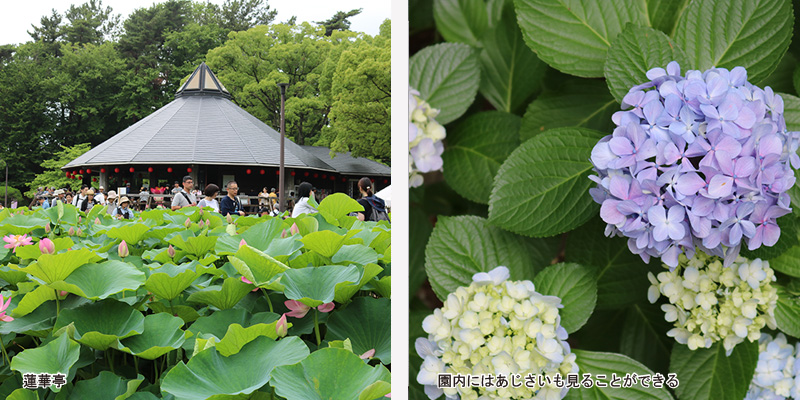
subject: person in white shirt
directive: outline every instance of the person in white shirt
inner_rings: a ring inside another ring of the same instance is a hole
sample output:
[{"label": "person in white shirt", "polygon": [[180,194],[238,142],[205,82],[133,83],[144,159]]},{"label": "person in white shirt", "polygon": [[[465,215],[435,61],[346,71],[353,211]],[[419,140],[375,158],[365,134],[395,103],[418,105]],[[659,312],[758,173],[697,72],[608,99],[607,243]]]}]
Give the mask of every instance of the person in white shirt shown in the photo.
[{"label": "person in white shirt", "polygon": [[100,185],[95,195],[95,201],[99,203],[101,205],[106,205],[106,199],[104,193],[104,187]]},{"label": "person in white shirt", "polygon": [[216,199],[221,189],[215,184],[210,184],[206,186],[204,192],[205,198],[199,201],[197,205],[199,207],[209,207],[213,208],[215,212],[219,212],[219,204]]},{"label": "person in white shirt", "polygon": [[84,184],[83,186],[82,184],[80,191],[77,195],[73,197],[72,201],[72,205],[76,206],[77,207],[87,198],[86,193],[88,190],[88,185]]},{"label": "person in white shirt", "polygon": [[299,199],[293,209],[292,214],[292,219],[302,214],[307,214],[316,213],[319,211],[309,204],[308,201],[313,198],[314,194],[313,187],[310,183],[306,182],[302,182],[298,188],[298,195]]},{"label": "person in white shirt", "polygon": [[197,205],[197,201],[195,196],[191,192],[193,185],[193,180],[191,176],[188,175],[183,177],[183,189],[173,196],[171,207],[173,211],[184,207],[195,206]]}]

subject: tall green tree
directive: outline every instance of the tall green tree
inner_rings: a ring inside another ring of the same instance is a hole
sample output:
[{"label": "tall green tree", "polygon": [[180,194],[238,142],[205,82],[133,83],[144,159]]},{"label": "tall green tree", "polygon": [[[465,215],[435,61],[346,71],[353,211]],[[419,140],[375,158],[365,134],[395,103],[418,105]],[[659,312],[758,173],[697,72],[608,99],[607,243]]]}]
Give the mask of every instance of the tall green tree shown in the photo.
[{"label": "tall green tree", "polygon": [[350,18],[359,14],[364,10],[360,8],[358,9],[354,9],[347,12],[339,11],[333,16],[327,20],[315,22],[325,27],[325,36],[331,36],[334,31],[338,30],[343,31],[347,31],[350,27],[350,23],[349,18]]},{"label": "tall green tree", "polygon": [[62,35],[65,42],[75,44],[101,44],[114,33],[119,24],[120,16],[112,14],[112,7],[103,7],[102,0],[91,0],[79,6],[71,5],[65,13],[65,17],[69,22],[62,27]]}]

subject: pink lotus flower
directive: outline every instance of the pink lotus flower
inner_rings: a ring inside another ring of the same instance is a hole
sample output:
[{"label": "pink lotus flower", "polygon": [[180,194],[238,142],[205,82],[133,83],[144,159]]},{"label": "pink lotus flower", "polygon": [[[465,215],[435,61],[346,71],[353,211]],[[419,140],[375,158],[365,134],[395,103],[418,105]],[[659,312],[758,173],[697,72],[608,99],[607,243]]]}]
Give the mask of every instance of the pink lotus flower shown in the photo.
[{"label": "pink lotus flower", "polygon": [[376,351],[374,348],[367,351],[360,356],[361,359],[369,359],[373,357],[374,357]]},{"label": "pink lotus flower", "polygon": [[299,232],[299,228],[296,223],[293,223],[290,229],[290,231],[292,235],[300,233]]},{"label": "pink lotus flower", "polygon": [[210,222],[207,218],[205,221],[206,227],[207,225],[210,229]]},{"label": "pink lotus flower", "polygon": [[246,246],[247,244],[245,240],[246,239],[242,239],[239,244],[239,247]]},{"label": "pink lotus flower", "polygon": [[[241,280],[244,282],[248,284],[254,284],[254,283],[243,276],[242,275]],[[258,288],[256,288],[251,291],[254,292],[258,291]]]},{"label": "pink lotus flower", "polygon": [[288,333],[288,328],[286,314],[282,314],[276,325],[276,332],[279,337],[285,337]]},{"label": "pink lotus flower", "polygon": [[99,218],[99,217],[95,219],[94,222],[97,225],[101,224],[101,222]]},{"label": "pink lotus flower", "polygon": [[288,300],[284,302],[285,306],[292,311],[285,315],[297,318],[303,318],[308,312],[312,308],[299,301],[295,300]]},{"label": "pink lotus flower", "polygon": [[0,297],[0,321],[2,321],[9,322],[14,320],[15,319],[9,316],[5,313],[6,310],[10,304],[10,297],[4,302],[3,296],[1,294]]},{"label": "pink lotus flower", "polygon": [[47,233],[50,233],[51,229],[50,227],[50,223],[49,222],[45,225],[44,229],[46,234]]},{"label": "pink lotus flower", "polygon": [[82,218],[80,215],[78,218],[78,223],[81,223],[82,222]]},{"label": "pink lotus flower", "polygon": [[82,236],[83,234],[81,227],[80,229],[79,227],[76,233],[78,236]]},{"label": "pink lotus flower", "polygon": [[187,217],[186,221],[184,223],[185,227],[188,228],[190,227],[192,222],[191,222],[190,218]]},{"label": "pink lotus flower", "polygon": [[201,219],[198,223],[199,228],[203,229],[205,226],[205,222]]},{"label": "pink lotus flower", "polygon": [[69,231],[68,229],[68,234],[69,236],[73,236],[75,235],[75,231],[74,227],[70,227]]},{"label": "pink lotus flower", "polygon": [[4,245],[4,248],[13,249],[11,253],[15,253],[17,247],[21,246],[30,245],[32,244],[32,238],[27,236],[26,234],[21,235],[10,235],[3,237],[3,240],[9,244]]},{"label": "pink lotus flower", "polygon": [[62,290],[60,291],[59,292],[59,296],[64,297],[62,296],[67,296],[69,292]]},{"label": "pink lotus flower", "polygon": [[122,240],[118,247],[118,252],[119,256],[123,258],[128,256],[129,254],[129,249],[127,244],[125,240]]},{"label": "pink lotus flower", "polygon": [[173,245],[170,244],[167,251],[170,258],[176,257],[175,256],[176,252],[173,246]]},{"label": "pink lotus flower", "polygon": [[48,238],[43,238],[39,243],[39,248],[43,255],[44,254],[53,254],[55,253],[55,249],[53,241]]},{"label": "pink lotus flower", "polygon": [[333,302],[328,302],[330,303],[325,303],[317,307],[317,308],[320,312],[327,313],[333,310],[335,306]]},{"label": "pink lotus flower", "polygon": [[202,217],[203,213],[203,209],[201,207],[199,210],[199,215],[201,215]]}]

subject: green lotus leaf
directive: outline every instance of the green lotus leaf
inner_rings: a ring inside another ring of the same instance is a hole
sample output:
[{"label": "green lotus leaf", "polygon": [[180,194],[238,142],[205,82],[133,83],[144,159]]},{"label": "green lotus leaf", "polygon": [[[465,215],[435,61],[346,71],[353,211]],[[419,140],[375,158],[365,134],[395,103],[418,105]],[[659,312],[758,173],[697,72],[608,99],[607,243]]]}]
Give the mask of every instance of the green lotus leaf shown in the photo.
[{"label": "green lotus leaf", "polygon": [[362,244],[369,246],[380,234],[383,230],[374,230],[366,226],[364,221],[356,221],[352,227],[350,228],[350,232],[355,232],[352,237],[362,239]]},{"label": "green lotus leaf", "polygon": [[157,269],[153,270],[145,283],[146,289],[159,297],[168,300],[172,300],[179,296],[186,288],[188,288],[198,275],[194,269],[190,268],[192,264],[182,264],[178,266],[170,263],[166,263]]},{"label": "green lotus leaf", "polygon": [[142,333],[144,329],[144,317],[142,313],[125,303],[110,299],[106,299],[93,303],[89,303],[76,308],[61,310],[54,327],[57,330],[70,324],[74,324],[75,330],[75,339],[80,343],[99,350],[104,350],[115,345],[118,340]]},{"label": "green lotus leaf", "polygon": [[241,234],[236,236],[237,242],[237,251],[238,249],[238,242],[240,242],[243,238],[247,244],[255,248],[263,251],[267,249],[271,242],[276,239],[280,238],[284,229],[289,230],[289,226],[284,224],[283,220],[276,218],[271,218],[263,222],[258,223],[250,227]]},{"label": "green lotus leaf", "polygon": [[21,215],[16,214],[4,219],[0,223],[0,231],[4,231],[16,235],[29,234],[36,229],[43,229],[50,221],[28,215]]},{"label": "green lotus leaf", "polygon": [[[42,254],[37,242],[35,246],[23,246],[16,249],[16,255],[21,259],[38,259]],[[55,253],[59,252],[59,251],[71,248],[75,243],[71,238],[67,237],[63,238],[57,238],[52,240],[54,245]]]},{"label": "green lotus leaf", "polygon": [[193,237],[191,231],[186,230],[179,232],[167,242],[198,258],[203,257],[208,253],[214,249],[218,237],[214,236],[201,236]]},{"label": "green lotus leaf", "polygon": [[309,356],[309,350],[299,337],[286,337],[278,342],[266,337],[259,337],[243,347],[241,351],[229,357],[224,357],[214,348],[209,348],[198,353],[187,363],[180,362],[167,373],[161,385],[161,390],[172,395],[181,400],[204,400],[209,398],[220,399],[225,395],[250,394],[268,383],[273,369],[280,366],[297,363]]},{"label": "green lotus leaf", "polygon": [[234,306],[252,290],[253,287],[237,278],[230,277],[225,279],[222,285],[213,285],[193,293],[188,297],[188,301],[211,305],[221,310],[232,308]]},{"label": "green lotus leaf", "polygon": [[347,264],[351,263],[361,265],[365,265],[371,263],[377,263],[378,255],[376,251],[371,248],[362,244],[356,244],[352,245],[343,245],[336,254],[332,257],[332,261],[337,264]]},{"label": "green lotus leaf", "polygon": [[265,285],[274,279],[276,275],[289,269],[289,267],[279,262],[270,256],[249,245],[244,245],[239,248],[235,256],[229,256],[231,263],[239,273],[252,282],[259,286]]},{"label": "green lotus leaf", "polygon": [[128,245],[132,245],[136,244],[145,238],[146,234],[150,229],[150,226],[140,223],[130,223],[119,227],[115,227],[107,231],[106,234],[109,238],[125,240]]},{"label": "green lotus leaf", "polygon": [[40,256],[38,260],[23,268],[16,266],[10,266],[14,269],[25,272],[49,284],[53,282],[65,280],[70,274],[78,268],[88,263],[100,260],[101,258],[95,255],[91,250],[84,248],[57,254],[44,254]]},{"label": "green lotus leaf", "polygon": [[317,219],[307,214],[303,214],[298,217],[294,219],[291,219],[292,223],[297,225],[299,232],[300,236],[304,236],[309,234],[320,230],[319,223]]},{"label": "green lotus leaf", "polygon": [[171,351],[181,347],[185,341],[191,334],[180,329],[184,323],[182,319],[166,313],[159,313],[146,316],[144,320],[144,331],[142,334],[129,337],[121,340],[116,347],[117,349],[146,359],[153,360]]},{"label": "green lotus leaf", "polygon": [[145,274],[130,263],[118,261],[107,261],[102,263],[88,264],[78,269],[68,276],[66,280],[54,282],[49,285],[53,288],[65,291],[94,300],[103,299],[125,290],[136,290],[145,283]]},{"label": "green lotus leaf", "polygon": [[361,273],[356,265],[346,266],[341,266],[335,265],[310,268],[295,269],[291,269],[284,272],[281,282],[285,287],[284,293],[288,299],[298,300],[311,307],[315,307],[321,304],[330,302],[334,300],[336,285],[345,282],[353,283],[359,281]]},{"label": "green lotus leaf", "polygon": [[305,235],[301,240],[304,244],[306,249],[316,252],[328,258],[333,257],[345,243],[344,244],[345,238],[331,231],[317,231]]},{"label": "green lotus leaf", "polygon": [[172,233],[184,230],[186,228],[182,225],[169,224],[171,225],[153,227],[146,232],[144,236],[146,238],[153,238],[161,240],[165,240],[166,236]]},{"label": "green lotus leaf", "polygon": [[[14,320],[0,324],[0,334],[5,335],[10,333],[25,334],[36,336],[43,336],[38,334],[34,335],[36,333],[50,330],[54,325],[56,314],[56,307],[54,303],[50,303],[36,308],[34,311],[19,317],[12,313]],[[44,336],[48,335],[45,332]]]},{"label": "green lotus leaf", "polygon": [[[228,357],[239,352],[243,346],[259,337],[265,336],[277,341],[278,337],[276,330],[277,320],[268,324],[262,323],[253,325],[245,328],[238,324],[233,324],[229,326],[227,331],[223,338],[216,343],[215,346],[221,355]],[[291,322],[286,325],[291,328]]]},{"label": "green lotus leaf", "polygon": [[332,218],[338,221],[352,212],[364,211],[363,206],[345,193],[335,193],[325,197],[320,203],[318,210],[323,216]]},{"label": "green lotus leaf", "polygon": [[[71,371],[71,367],[78,361],[80,354],[80,345],[76,342],[70,339],[68,335],[63,334],[45,345],[34,348],[29,348],[14,356],[11,361],[11,369],[20,372],[21,374],[30,373],[48,373],[53,374],[60,373],[68,375],[67,382],[71,381],[74,376],[74,371]],[[50,389],[57,393],[60,389],[50,385]]]},{"label": "green lotus leaf", "polygon": [[109,371],[101,371],[98,376],[92,379],[78,381],[73,388],[70,398],[79,399],[95,399],[122,400],[130,398],[145,379],[142,375],[138,375],[137,379],[125,381],[120,377]]},{"label": "green lotus leaf", "polygon": [[45,302],[56,299],[56,293],[54,289],[47,286],[41,285],[32,291],[25,293],[22,298],[13,310],[11,310],[11,315],[16,318],[26,315],[32,312]]},{"label": "green lotus leaf", "polygon": [[385,276],[377,280],[373,280],[372,284],[376,292],[382,296],[387,298],[391,298],[391,276]]},{"label": "green lotus leaf", "polygon": [[[0,268],[0,279],[4,280],[10,284],[15,285],[21,282],[27,281],[28,278],[26,273],[12,268],[7,265],[2,265]],[[2,250],[7,250],[6,248]]]},{"label": "green lotus leaf", "polygon": [[360,272],[363,269],[360,279],[357,283],[341,283],[336,285],[335,290],[335,295],[334,299],[336,302],[343,303],[347,302],[351,298],[368,282],[374,277],[378,275],[384,269],[376,264],[371,263],[365,265],[363,268],[359,267]]},{"label": "green lotus leaf", "polygon": [[345,308],[332,312],[326,324],[328,331],[325,339],[338,340],[350,339],[354,354],[361,354],[375,348],[374,357],[380,359],[383,364],[391,364],[391,315],[386,311],[390,309],[390,301],[384,298],[376,299],[369,297],[358,297]]},{"label": "green lotus leaf", "polygon": [[13,391],[5,400],[39,400],[38,392],[28,389],[20,388]]},{"label": "green lotus leaf", "polygon": [[322,400],[335,400],[372,399],[379,398],[389,393],[389,385],[383,385],[371,386],[377,382],[389,383],[391,379],[391,373],[382,365],[371,367],[353,353],[347,350],[335,348],[324,348],[316,351],[297,364],[276,367],[272,372],[271,385],[275,387],[275,393],[287,399]]},{"label": "green lotus leaf", "polygon": [[159,302],[147,302],[147,307],[157,313],[169,313],[171,316],[173,312],[186,323],[190,323],[200,318],[200,314],[194,308],[184,305],[174,305],[171,307]]},{"label": "green lotus leaf", "polygon": [[315,252],[306,252],[288,261],[291,268],[297,269],[311,267],[317,267],[325,265],[332,263],[331,262],[330,258],[321,255]]}]

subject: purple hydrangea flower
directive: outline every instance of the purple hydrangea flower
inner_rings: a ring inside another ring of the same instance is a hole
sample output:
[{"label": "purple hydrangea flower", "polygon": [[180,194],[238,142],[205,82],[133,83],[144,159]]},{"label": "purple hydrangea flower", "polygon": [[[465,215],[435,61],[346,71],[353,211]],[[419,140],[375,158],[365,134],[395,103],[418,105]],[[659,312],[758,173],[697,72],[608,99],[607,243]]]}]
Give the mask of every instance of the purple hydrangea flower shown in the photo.
[{"label": "purple hydrangea flower", "polygon": [[614,114],[612,120],[617,125],[612,134],[600,140],[592,151],[591,160],[598,175],[590,177],[598,186],[589,191],[594,200],[601,204],[601,216],[607,224],[606,234],[627,236],[630,250],[647,261],[652,257],[660,257],[669,266],[676,267],[681,253],[690,257],[698,250],[725,258],[726,266],[734,261],[743,245],[752,250],[764,245],[773,246],[781,236],[776,218],[791,212],[787,190],[796,183],[792,167],[800,167],[800,132],[788,132],[783,115],[784,101],[768,87],[762,89],[747,82],[747,71],[740,66],[730,70],[715,67],[704,72],[688,71],[683,77],[678,63],[673,61],[665,68],[654,68],[647,72],[650,82],[633,87],[622,101],[623,110]]}]

